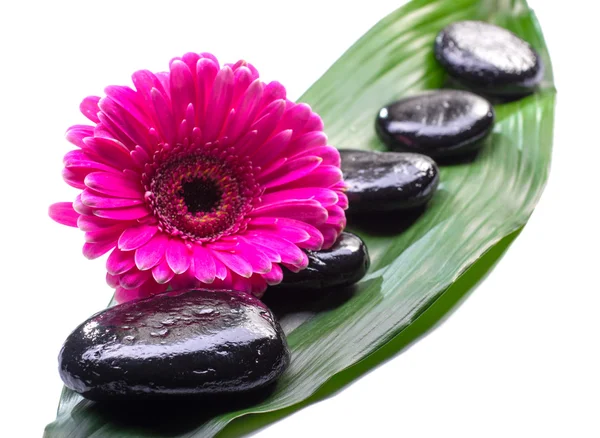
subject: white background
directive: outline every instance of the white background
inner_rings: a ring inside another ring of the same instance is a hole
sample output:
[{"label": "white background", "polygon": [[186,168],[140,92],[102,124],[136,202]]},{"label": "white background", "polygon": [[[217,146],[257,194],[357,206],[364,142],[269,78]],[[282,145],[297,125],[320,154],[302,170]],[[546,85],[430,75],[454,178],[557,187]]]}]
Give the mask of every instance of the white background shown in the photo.
[{"label": "white background", "polygon": [[[267,80],[276,79],[287,85],[290,97],[297,98],[343,51],[379,19],[399,5],[399,1],[359,2],[203,2],[199,0],[187,2],[41,2],[2,2],[0,9],[0,139],[2,235],[1,275],[2,287],[0,402],[5,402],[1,435],[9,437],[37,437],[53,418],[61,386],[55,359],[63,340],[78,323],[107,304],[112,292],[104,283],[104,260],[88,261],[81,254],[82,232],[55,224],[47,216],[48,204],[72,199],[76,193],[61,181],[62,155],[72,148],[62,137],[67,126],[85,121],[78,111],[79,100],[90,94],[101,94],[105,84],[129,84],[130,74],[137,69],[166,70],[169,58],[190,51],[212,51],[223,61],[250,60]],[[309,407],[258,433],[262,437],[346,436],[461,437],[600,437],[600,367],[599,348],[600,322],[598,181],[600,160],[597,25],[592,1],[531,0],[544,29],[554,62],[559,93],[552,172],[547,189],[530,222],[494,272],[443,325],[421,341],[332,398]]]}]

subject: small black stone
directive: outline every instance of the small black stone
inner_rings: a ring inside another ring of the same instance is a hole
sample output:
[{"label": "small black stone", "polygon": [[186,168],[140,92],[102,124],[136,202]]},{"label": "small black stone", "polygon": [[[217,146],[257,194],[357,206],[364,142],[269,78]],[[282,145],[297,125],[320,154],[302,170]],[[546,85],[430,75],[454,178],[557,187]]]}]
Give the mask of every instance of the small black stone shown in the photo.
[{"label": "small black stone", "polygon": [[381,152],[354,150],[340,150],[342,170],[347,187],[346,194],[349,198],[349,213],[378,212],[393,211],[415,209],[423,206],[432,198],[439,183],[439,171],[435,162],[429,157],[414,153]]},{"label": "small black stone", "polygon": [[67,338],[59,355],[59,372],[66,386],[92,400],[164,399],[215,396],[250,392],[267,386],[280,376],[289,363],[289,353],[284,335],[270,310],[255,297],[240,292],[224,291],[193,290],[163,293],[150,298],[128,302],[97,313],[82,324]]},{"label": "small black stone", "polygon": [[284,275],[282,283],[275,288],[310,289],[320,289],[334,287],[343,287],[351,285],[359,281],[366,273],[370,265],[370,260],[366,245],[359,237],[351,233],[343,232],[333,246],[327,250],[315,251],[307,251],[309,263],[307,268],[297,273],[292,272],[283,267]]},{"label": "small black stone", "polygon": [[505,97],[517,97],[531,93],[543,78],[543,66],[540,56],[530,45],[508,30],[488,23],[476,21],[461,21],[449,25],[438,34],[435,43],[435,56],[453,78],[461,84],[478,92],[490,95]]},{"label": "small black stone", "polygon": [[493,107],[486,99],[469,92],[456,90],[440,90],[427,92],[400,100],[386,106],[381,109],[376,120],[376,131],[383,142],[392,150],[421,153],[434,158],[462,155],[478,150],[482,140],[492,131],[495,115]]}]

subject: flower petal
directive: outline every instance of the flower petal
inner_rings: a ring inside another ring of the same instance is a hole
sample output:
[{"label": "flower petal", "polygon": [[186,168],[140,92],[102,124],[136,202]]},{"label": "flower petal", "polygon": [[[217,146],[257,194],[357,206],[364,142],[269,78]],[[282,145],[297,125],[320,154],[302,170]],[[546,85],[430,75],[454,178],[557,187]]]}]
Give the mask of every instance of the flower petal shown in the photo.
[{"label": "flower petal", "polygon": [[83,204],[81,200],[81,194],[77,194],[75,201],[73,203],[73,209],[80,214],[83,215],[89,216],[93,215],[93,209]]},{"label": "flower petal", "polygon": [[325,133],[321,131],[312,131],[295,138],[290,144],[289,151],[289,156],[294,157],[298,154],[302,154],[312,150],[320,147],[327,146],[327,137]]},{"label": "flower petal", "polygon": [[[123,135],[127,137],[129,141],[124,145],[130,145],[129,149],[133,149],[137,145],[149,145],[148,134],[148,126],[143,123],[130,112],[137,113],[136,109],[131,104],[124,107],[120,105],[112,98],[107,96],[99,101],[99,106],[103,114],[110,119],[114,125]],[[128,89],[128,87],[121,87],[121,89]],[[132,93],[134,91],[129,89]]]},{"label": "flower petal", "polygon": [[145,297],[141,293],[139,289],[135,289],[129,290],[119,286],[115,290],[115,299],[118,303],[122,303],[134,300],[140,298]]},{"label": "flower petal", "polygon": [[102,163],[104,163],[116,169],[121,170],[135,167],[128,148],[120,142],[114,139],[98,137],[88,137],[83,140],[82,150],[96,160]]},{"label": "flower petal", "polygon": [[[317,156],[308,156],[293,160],[289,160],[282,165],[272,170],[263,173],[258,177],[258,181],[267,189],[288,184],[308,175],[320,165],[323,160]],[[317,183],[316,186],[323,186]]]},{"label": "flower petal", "polygon": [[323,160],[323,165],[329,165],[333,166],[340,167],[341,163],[341,158],[338,150],[334,147],[325,145],[306,149],[298,153],[292,157],[293,159],[309,155],[315,155],[320,156]]},{"label": "flower petal", "polygon": [[278,187],[279,190],[302,187],[310,187],[314,186],[325,187],[331,187],[343,180],[342,173],[339,167],[326,165],[322,165],[298,179],[294,180]]},{"label": "flower petal", "polygon": [[320,224],[325,222],[328,217],[328,212],[318,201],[310,200],[303,200],[290,203],[270,205],[254,209],[249,215],[251,217],[265,216],[290,218],[299,220],[313,224]]},{"label": "flower petal", "polygon": [[81,215],[77,221],[77,225],[79,229],[86,232],[89,231],[93,231],[102,228],[109,227],[116,224],[117,221],[110,219],[100,218],[95,216],[85,215]]},{"label": "flower petal", "polygon": [[117,276],[126,272],[133,268],[135,266],[134,255],[133,251],[122,251],[118,248],[115,248],[108,257],[106,263],[106,268],[109,274]]},{"label": "flower petal", "polygon": [[107,272],[106,275],[106,281],[109,286],[114,288],[118,286],[119,286],[120,282],[119,281],[119,277],[111,274]]},{"label": "flower petal", "polygon": [[251,264],[239,255],[231,252],[224,252],[215,250],[213,252],[218,259],[228,268],[233,272],[243,277],[248,278],[252,275],[252,268]]},{"label": "flower petal", "polygon": [[131,251],[139,248],[146,243],[159,231],[155,225],[140,225],[135,227],[131,227],[125,230],[118,239],[118,247],[123,251]]},{"label": "flower petal", "polygon": [[285,110],[286,101],[282,99],[272,102],[264,111],[265,115],[259,115],[257,120],[253,123],[249,129],[252,131],[257,131],[257,136],[253,147],[255,148],[264,143],[271,135],[275,130]]},{"label": "flower petal", "polygon": [[93,243],[101,243],[107,241],[115,242],[123,231],[125,225],[121,223],[116,223],[118,224],[112,226],[99,229],[94,231],[86,232],[84,236],[86,242]]},{"label": "flower petal", "polygon": [[200,127],[204,126],[205,115],[208,104],[208,101],[215,78],[219,70],[219,66],[217,62],[208,58],[200,58],[196,65],[196,99],[194,107],[195,107],[195,126]]},{"label": "flower petal", "polygon": [[265,274],[263,274],[263,277],[266,281],[268,285],[274,285],[278,284],[282,281],[283,277],[283,272],[280,266],[276,264],[273,264],[271,271]]},{"label": "flower petal", "polygon": [[140,182],[132,180],[121,174],[116,174],[105,172],[92,172],[85,177],[84,182],[86,186],[98,192],[111,196],[128,198],[133,199],[143,199],[144,192]]},{"label": "flower petal", "polygon": [[152,268],[152,275],[156,282],[160,284],[165,284],[172,280],[175,274],[168,264],[166,260],[162,260],[159,264]]},{"label": "flower petal", "polygon": [[216,267],[214,257],[211,251],[198,244],[193,246],[193,253],[194,275],[201,282],[210,284],[215,280],[216,272]]},{"label": "flower petal", "polygon": [[262,253],[268,257],[272,264],[281,262],[281,257],[279,253],[275,250],[267,246],[261,245],[256,242],[252,242],[251,240],[247,239],[247,235],[241,235],[237,238],[243,239],[249,244],[259,249]]},{"label": "flower petal", "polygon": [[177,274],[182,274],[187,271],[190,266],[192,256],[186,244],[181,240],[177,238],[171,238],[167,246],[165,256],[167,262],[171,269]]},{"label": "flower petal", "polygon": [[64,181],[69,185],[75,188],[84,190],[85,186],[84,181],[85,177],[90,173],[90,169],[73,168],[75,169],[64,168],[61,173]]},{"label": "flower petal", "polygon": [[235,69],[229,66],[232,70],[234,74],[234,86],[232,98],[232,104],[235,106],[253,81],[252,74],[250,70],[244,65],[241,65]]},{"label": "flower petal", "polygon": [[119,280],[120,286],[126,289],[136,289],[141,286],[151,278],[151,271],[141,271],[135,268],[120,276]]},{"label": "flower petal", "polygon": [[257,247],[248,244],[246,240],[242,239],[238,239],[239,243],[236,249],[236,253],[250,264],[251,268],[254,273],[264,274],[270,271],[272,267],[272,264],[268,256]]},{"label": "flower petal", "polygon": [[293,130],[285,130],[272,137],[251,156],[252,163],[254,166],[266,169],[270,163],[283,156],[287,146],[292,138]]},{"label": "flower petal", "polygon": [[163,139],[170,145],[174,145],[176,141],[177,128],[168,100],[163,93],[162,93],[156,88],[152,88],[151,93],[152,103],[155,114],[156,122]]},{"label": "flower petal", "polygon": [[303,251],[299,249],[296,245],[289,241],[273,234],[261,233],[246,234],[247,240],[252,244],[260,245],[262,247],[268,247],[275,251],[280,255],[282,263],[294,264],[295,265],[301,263],[304,258]]},{"label": "flower petal", "polygon": [[257,79],[250,85],[236,108],[236,114],[227,126],[224,135],[234,142],[244,133],[248,130],[249,126],[253,123],[258,112],[264,86],[262,82]]},{"label": "flower petal", "polygon": [[139,206],[119,208],[105,209],[97,209],[93,210],[93,214],[99,217],[118,220],[138,220],[143,218],[149,215],[150,213],[148,209],[145,205],[139,205]]},{"label": "flower petal", "polygon": [[171,102],[175,122],[178,123],[184,120],[188,105],[195,103],[195,88],[192,74],[187,64],[179,60],[174,60],[170,66],[170,80]]},{"label": "flower petal", "polygon": [[116,246],[116,239],[113,241],[106,241],[99,243],[85,243],[83,247],[83,254],[86,258],[90,259],[94,259],[99,257],[111,250]]},{"label": "flower petal", "polygon": [[94,135],[94,127],[87,125],[74,125],[69,128],[66,132],[65,136],[67,140],[73,144],[78,147],[82,147],[84,138],[91,137]]},{"label": "flower petal", "polygon": [[263,206],[283,203],[291,201],[313,199],[321,203],[321,205],[325,207],[336,204],[339,200],[338,194],[331,189],[318,187],[304,187],[302,188],[288,189],[274,192],[263,195],[257,206]]},{"label": "flower petal", "polygon": [[215,141],[222,128],[226,117],[229,112],[233,92],[234,80],[233,73],[230,67],[225,66],[217,73],[207,105],[206,110],[206,117],[202,129],[205,141],[210,142]]},{"label": "flower petal", "polygon": [[134,258],[136,266],[141,270],[147,270],[152,268],[160,263],[164,256],[169,237],[162,233],[156,233],[151,240],[136,250]]},{"label": "flower petal", "polygon": [[167,290],[169,284],[160,284],[154,281],[148,281],[141,285],[138,292],[140,297],[149,297],[154,295],[159,294]]},{"label": "flower petal", "polygon": [[268,285],[265,278],[259,274],[254,274],[250,279],[250,292],[257,297],[261,298],[266,290]]},{"label": "flower petal", "polygon": [[286,95],[286,89],[282,84],[277,81],[272,81],[265,86],[261,103],[261,108],[265,108],[273,102],[277,100],[283,100],[285,103]]},{"label": "flower petal", "polygon": [[312,110],[310,106],[304,103],[300,103],[298,104],[294,104],[288,108],[286,110],[277,128],[279,130],[290,129],[294,131],[294,137],[297,137],[301,135],[305,132],[303,129],[312,114]]},{"label": "flower petal", "polygon": [[215,256],[214,260],[215,266],[215,277],[222,280],[225,279],[230,272],[222,261],[217,258],[214,251],[210,250],[214,257]]},{"label": "flower petal", "polygon": [[202,287],[202,283],[199,282],[194,276],[190,269],[184,273],[180,275],[175,275],[169,283],[172,290],[185,289],[189,289],[198,287]]},{"label": "flower petal", "polygon": [[115,103],[125,111],[126,111],[146,128],[146,135],[149,128],[153,125],[150,114],[147,113],[145,109],[146,105],[145,99],[141,94],[127,86],[116,86],[112,85],[105,88],[106,95],[112,99]]},{"label": "flower petal", "polygon": [[100,97],[96,96],[88,96],[81,102],[80,106],[80,110],[82,114],[90,120],[95,123],[99,123],[99,120],[97,114],[100,110],[98,104]]},{"label": "flower petal", "polygon": [[121,171],[113,167],[99,162],[82,150],[77,149],[69,152],[64,156],[63,161],[66,168],[76,171],[82,171],[89,170],[89,172],[96,171],[101,171],[117,173]]},{"label": "flower petal", "polygon": [[143,204],[145,202],[140,199],[132,199],[112,197],[103,195],[95,192],[89,189],[84,189],[81,195],[81,200],[83,204],[91,208],[95,208],[108,209],[115,208],[130,207]]},{"label": "flower petal", "polygon": [[322,227],[321,231],[324,239],[323,248],[328,248],[332,246],[334,244],[338,237],[341,230],[335,229],[337,228],[330,226],[326,226],[328,227]]},{"label": "flower petal", "polygon": [[49,216],[55,221],[66,226],[77,227],[77,222],[80,214],[76,212],[73,208],[73,204],[68,202],[61,202],[50,205],[48,212]]}]

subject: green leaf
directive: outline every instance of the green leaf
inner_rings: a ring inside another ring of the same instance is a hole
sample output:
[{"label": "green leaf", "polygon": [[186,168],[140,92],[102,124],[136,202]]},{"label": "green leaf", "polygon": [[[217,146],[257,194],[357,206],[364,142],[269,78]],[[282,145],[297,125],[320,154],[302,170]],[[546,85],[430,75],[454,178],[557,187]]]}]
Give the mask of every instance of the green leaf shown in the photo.
[{"label": "green leaf", "polygon": [[540,51],[546,66],[545,80],[536,94],[512,103],[496,105],[497,121],[493,133],[478,156],[471,162],[442,166],[440,187],[428,209],[418,219],[404,216],[371,219],[369,224],[353,224],[348,228],[362,237],[368,245],[372,261],[370,272],[355,288],[327,295],[308,302],[292,294],[276,296],[267,301],[280,316],[292,353],[291,365],[268,397],[249,406],[205,407],[193,403],[161,405],[159,409],[142,405],[132,405],[118,409],[89,402],[67,389],[63,391],[56,421],[46,427],[45,437],[119,436],[172,436],[203,437],[219,435],[225,437],[240,436],[279,419],[340,389],[417,339],[444,317],[490,270],[525,224],[542,192],[550,164],[555,93],[549,56],[536,18],[524,0],[415,0],[384,18],[340,58],[299,100],[308,103],[323,117],[330,143],[341,148],[382,149],[373,128],[375,114],[381,105],[411,93],[444,86],[445,74],[433,57],[432,45],[437,32],[450,22],[467,19],[479,19],[496,23],[518,34]]}]

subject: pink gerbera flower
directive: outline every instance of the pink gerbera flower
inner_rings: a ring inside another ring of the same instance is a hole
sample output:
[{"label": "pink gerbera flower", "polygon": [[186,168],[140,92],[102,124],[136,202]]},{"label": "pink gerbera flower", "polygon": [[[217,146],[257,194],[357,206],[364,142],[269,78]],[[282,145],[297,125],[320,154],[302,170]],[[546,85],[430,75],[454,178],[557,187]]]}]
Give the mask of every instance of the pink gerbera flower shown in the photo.
[{"label": "pink gerbera flower", "polygon": [[66,138],[78,148],[65,155],[63,177],[69,185],[82,190],[73,203],[56,203],[49,208],[50,216],[59,223],[80,228],[85,233],[84,256],[93,259],[111,251],[106,263],[108,284],[116,288],[116,298],[120,302],[165,291],[170,285],[174,288],[200,286],[248,291],[260,296],[267,286],[282,281],[282,265],[295,272],[307,267],[308,260],[304,250],[317,250],[330,247],[344,228],[346,203],[338,150],[328,145],[320,117],[306,104],[297,104],[287,100],[285,88],[277,82],[263,83],[254,67],[244,61],[221,67],[214,55],[189,53],[170,62],[170,71],[156,74],[143,70],[133,74],[134,89],[124,86],[110,86],[105,89],[106,97],[88,97],[81,103],[81,111],[94,125],[77,125],[68,129]]}]

